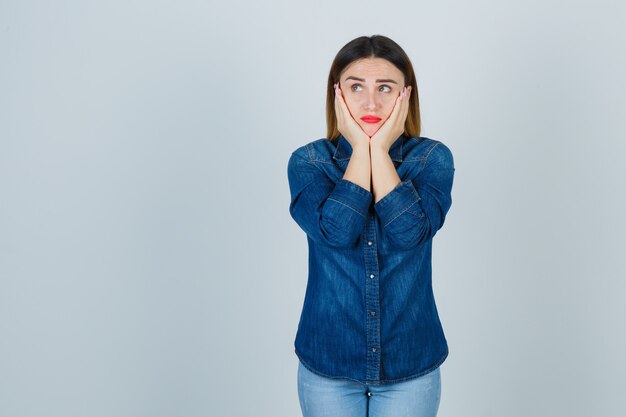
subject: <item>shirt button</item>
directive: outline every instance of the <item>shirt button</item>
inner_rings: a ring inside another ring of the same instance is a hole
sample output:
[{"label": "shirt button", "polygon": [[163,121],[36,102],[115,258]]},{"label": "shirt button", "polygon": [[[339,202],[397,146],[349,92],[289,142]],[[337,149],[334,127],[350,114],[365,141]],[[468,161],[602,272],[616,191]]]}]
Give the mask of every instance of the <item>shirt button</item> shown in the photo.
[{"label": "shirt button", "polygon": [[374,316],[375,316],[375,311],[371,311],[371,315]]},{"label": "shirt button", "polygon": [[368,241],[368,245],[370,246],[374,243],[372,241]]},{"label": "shirt button", "polygon": [[376,348],[372,348],[372,352],[376,352]]},{"label": "shirt button", "polygon": [[370,278],[374,278],[374,274],[370,274],[369,276]]}]

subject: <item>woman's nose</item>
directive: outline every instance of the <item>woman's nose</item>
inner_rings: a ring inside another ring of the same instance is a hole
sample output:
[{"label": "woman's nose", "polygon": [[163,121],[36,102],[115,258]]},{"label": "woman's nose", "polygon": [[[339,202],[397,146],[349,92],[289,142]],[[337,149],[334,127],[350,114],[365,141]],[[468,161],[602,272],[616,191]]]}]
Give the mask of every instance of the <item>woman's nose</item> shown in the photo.
[{"label": "woman's nose", "polygon": [[374,95],[368,95],[366,101],[366,108],[372,110],[377,108],[378,104],[377,100]]}]

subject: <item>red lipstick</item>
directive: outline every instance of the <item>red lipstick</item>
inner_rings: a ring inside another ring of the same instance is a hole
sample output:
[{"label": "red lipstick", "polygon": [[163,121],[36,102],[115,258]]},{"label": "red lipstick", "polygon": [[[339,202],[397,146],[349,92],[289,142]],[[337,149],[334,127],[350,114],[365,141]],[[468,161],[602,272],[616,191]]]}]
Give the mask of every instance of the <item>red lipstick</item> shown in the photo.
[{"label": "red lipstick", "polygon": [[368,115],[361,117],[361,121],[362,120],[367,123],[377,123],[383,119],[373,115]]}]

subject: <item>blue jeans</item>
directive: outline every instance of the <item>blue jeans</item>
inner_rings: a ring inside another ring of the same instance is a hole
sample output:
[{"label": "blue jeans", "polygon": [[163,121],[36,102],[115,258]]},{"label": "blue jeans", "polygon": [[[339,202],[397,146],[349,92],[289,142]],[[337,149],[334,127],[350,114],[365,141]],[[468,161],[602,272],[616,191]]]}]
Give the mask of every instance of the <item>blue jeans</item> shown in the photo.
[{"label": "blue jeans", "polygon": [[299,400],[303,417],[436,417],[440,401],[441,390],[440,367],[426,374],[419,377],[391,384],[367,385],[352,380],[327,378],[316,374],[309,370],[299,361],[297,375]]}]

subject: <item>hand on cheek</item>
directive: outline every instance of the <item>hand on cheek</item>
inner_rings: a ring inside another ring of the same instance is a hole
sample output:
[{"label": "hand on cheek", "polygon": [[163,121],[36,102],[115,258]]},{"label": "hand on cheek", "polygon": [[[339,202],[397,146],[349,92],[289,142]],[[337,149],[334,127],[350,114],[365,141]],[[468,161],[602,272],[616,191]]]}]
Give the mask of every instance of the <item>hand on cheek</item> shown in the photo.
[{"label": "hand on cheek", "polygon": [[356,146],[367,145],[370,138],[352,116],[343,97],[343,95],[339,85],[335,83],[335,112],[337,120],[337,127],[340,133],[346,138],[353,148]]},{"label": "hand on cheek", "polygon": [[395,140],[404,132],[404,128],[408,111],[411,86],[406,86],[397,97],[391,114],[376,133],[370,139],[370,146],[374,146],[384,150],[387,152]]}]

